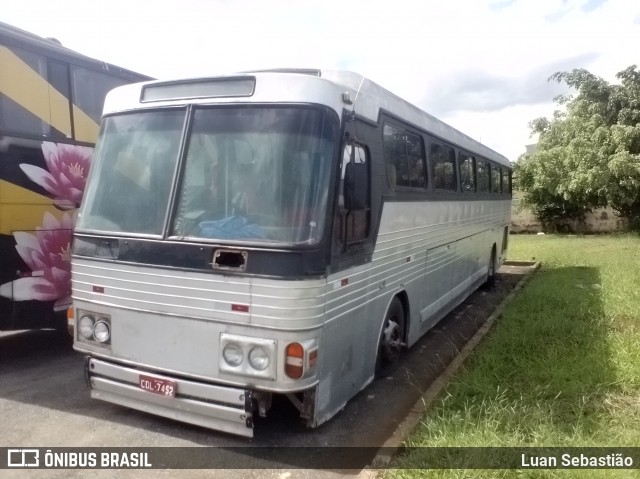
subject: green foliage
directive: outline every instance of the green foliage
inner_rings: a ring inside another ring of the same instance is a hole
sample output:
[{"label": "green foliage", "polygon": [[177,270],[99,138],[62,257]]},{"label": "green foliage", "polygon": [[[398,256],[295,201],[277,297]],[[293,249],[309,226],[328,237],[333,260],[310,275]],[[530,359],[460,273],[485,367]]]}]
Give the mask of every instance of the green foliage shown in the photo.
[{"label": "green foliage", "polygon": [[[490,332],[450,383],[445,394],[425,414],[404,444],[415,448],[409,455],[395,455],[383,478],[525,478],[567,478],[638,477],[637,470],[562,469],[530,470],[523,469],[487,470],[457,469],[423,470],[429,450],[419,448],[528,447],[636,447],[640,435],[640,259],[637,254],[640,238],[636,235],[619,234],[610,236],[514,236],[509,246],[509,259],[537,259],[543,266],[506,306]],[[505,464],[504,460],[487,456],[486,464]]]},{"label": "green foliage", "polygon": [[640,71],[633,65],[617,74],[620,84],[612,84],[584,69],[577,69],[552,75],[551,80],[565,83],[577,93],[573,96],[562,96],[555,99],[556,103],[564,107],[564,111],[556,111],[553,119],[539,118],[529,123],[532,132],[540,134],[538,149],[533,155],[520,157],[515,169],[516,187],[524,193],[523,200],[542,221],[551,223],[567,219],[580,219],[592,208],[609,205],[621,216],[628,218],[632,227],[640,228]]}]

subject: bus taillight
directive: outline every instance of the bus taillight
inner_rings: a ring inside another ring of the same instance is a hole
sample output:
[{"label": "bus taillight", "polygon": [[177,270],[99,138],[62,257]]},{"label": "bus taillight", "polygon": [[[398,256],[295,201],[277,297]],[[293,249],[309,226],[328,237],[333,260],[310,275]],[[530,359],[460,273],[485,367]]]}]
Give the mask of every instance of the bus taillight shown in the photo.
[{"label": "bus taillight", "polygon": [[304,356],[304,348],[300,343],[294,342],[296,343],[291,343],[286,347],[285,354],[285,372],[288,377],[294,379],[299,379],[302,377],[304,370],[303,364]]}]

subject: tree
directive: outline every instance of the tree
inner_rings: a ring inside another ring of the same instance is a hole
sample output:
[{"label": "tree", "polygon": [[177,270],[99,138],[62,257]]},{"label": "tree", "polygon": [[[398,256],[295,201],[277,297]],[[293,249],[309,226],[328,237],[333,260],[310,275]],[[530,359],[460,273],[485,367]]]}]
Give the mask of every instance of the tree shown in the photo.
[{"label": "tree", "polygon": [[640,71],[633,65],[617,74],[620,84],[611,84],[583,69],[555,73],[549,80],[565,83],[576,92],[575,96],[557,96],[554,101],[564,109],[555,112],[552,119],[540,118],[533,120],[529,125],[533,133],[540,133],[537,151],[531,155],[523,155],[517,163],[515,170],[516,185],[524,194],[523,200],[542,221],[553,222],[564,219],[580,219],[592,208],[610,205],[618,215],[628,218],[631,227],[640,228]]}]

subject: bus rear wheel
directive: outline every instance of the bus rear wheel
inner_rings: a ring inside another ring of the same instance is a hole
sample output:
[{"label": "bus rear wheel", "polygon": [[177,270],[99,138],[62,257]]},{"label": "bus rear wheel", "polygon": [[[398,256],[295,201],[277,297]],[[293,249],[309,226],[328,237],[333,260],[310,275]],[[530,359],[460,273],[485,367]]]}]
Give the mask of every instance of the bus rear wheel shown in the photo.
[{"label": "bus rear wheel", "polygon": [[404,309],[401,302],[397,296],[392,301],[386,313],[381,333],[379,340],[376,363],[376,375],[378,376],[396,364],[399,358],[404,344],[405,324]]},{"label": "bus rear wheel", "polygon": [[485,287],[490,289],[494,287],[495,283],[496,270],[497,260],[496,249],[495,244],[492,248],[489,261],[487,275],[485,283]]}]

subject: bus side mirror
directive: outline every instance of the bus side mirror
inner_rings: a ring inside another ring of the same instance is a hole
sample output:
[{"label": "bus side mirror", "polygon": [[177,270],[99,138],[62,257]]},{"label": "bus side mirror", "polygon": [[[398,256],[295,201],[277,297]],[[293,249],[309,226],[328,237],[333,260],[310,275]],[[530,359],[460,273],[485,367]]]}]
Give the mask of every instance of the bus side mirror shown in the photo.
[{"label": "bus side mirror", "polygon": [[369,200],[368,202],[369,184],[367,167],[366,163],[355,163],[352,161],[345,166],[344,187],[344,203],[345,209],[350,211],[357,210],[364,210],[368,208]]}]

